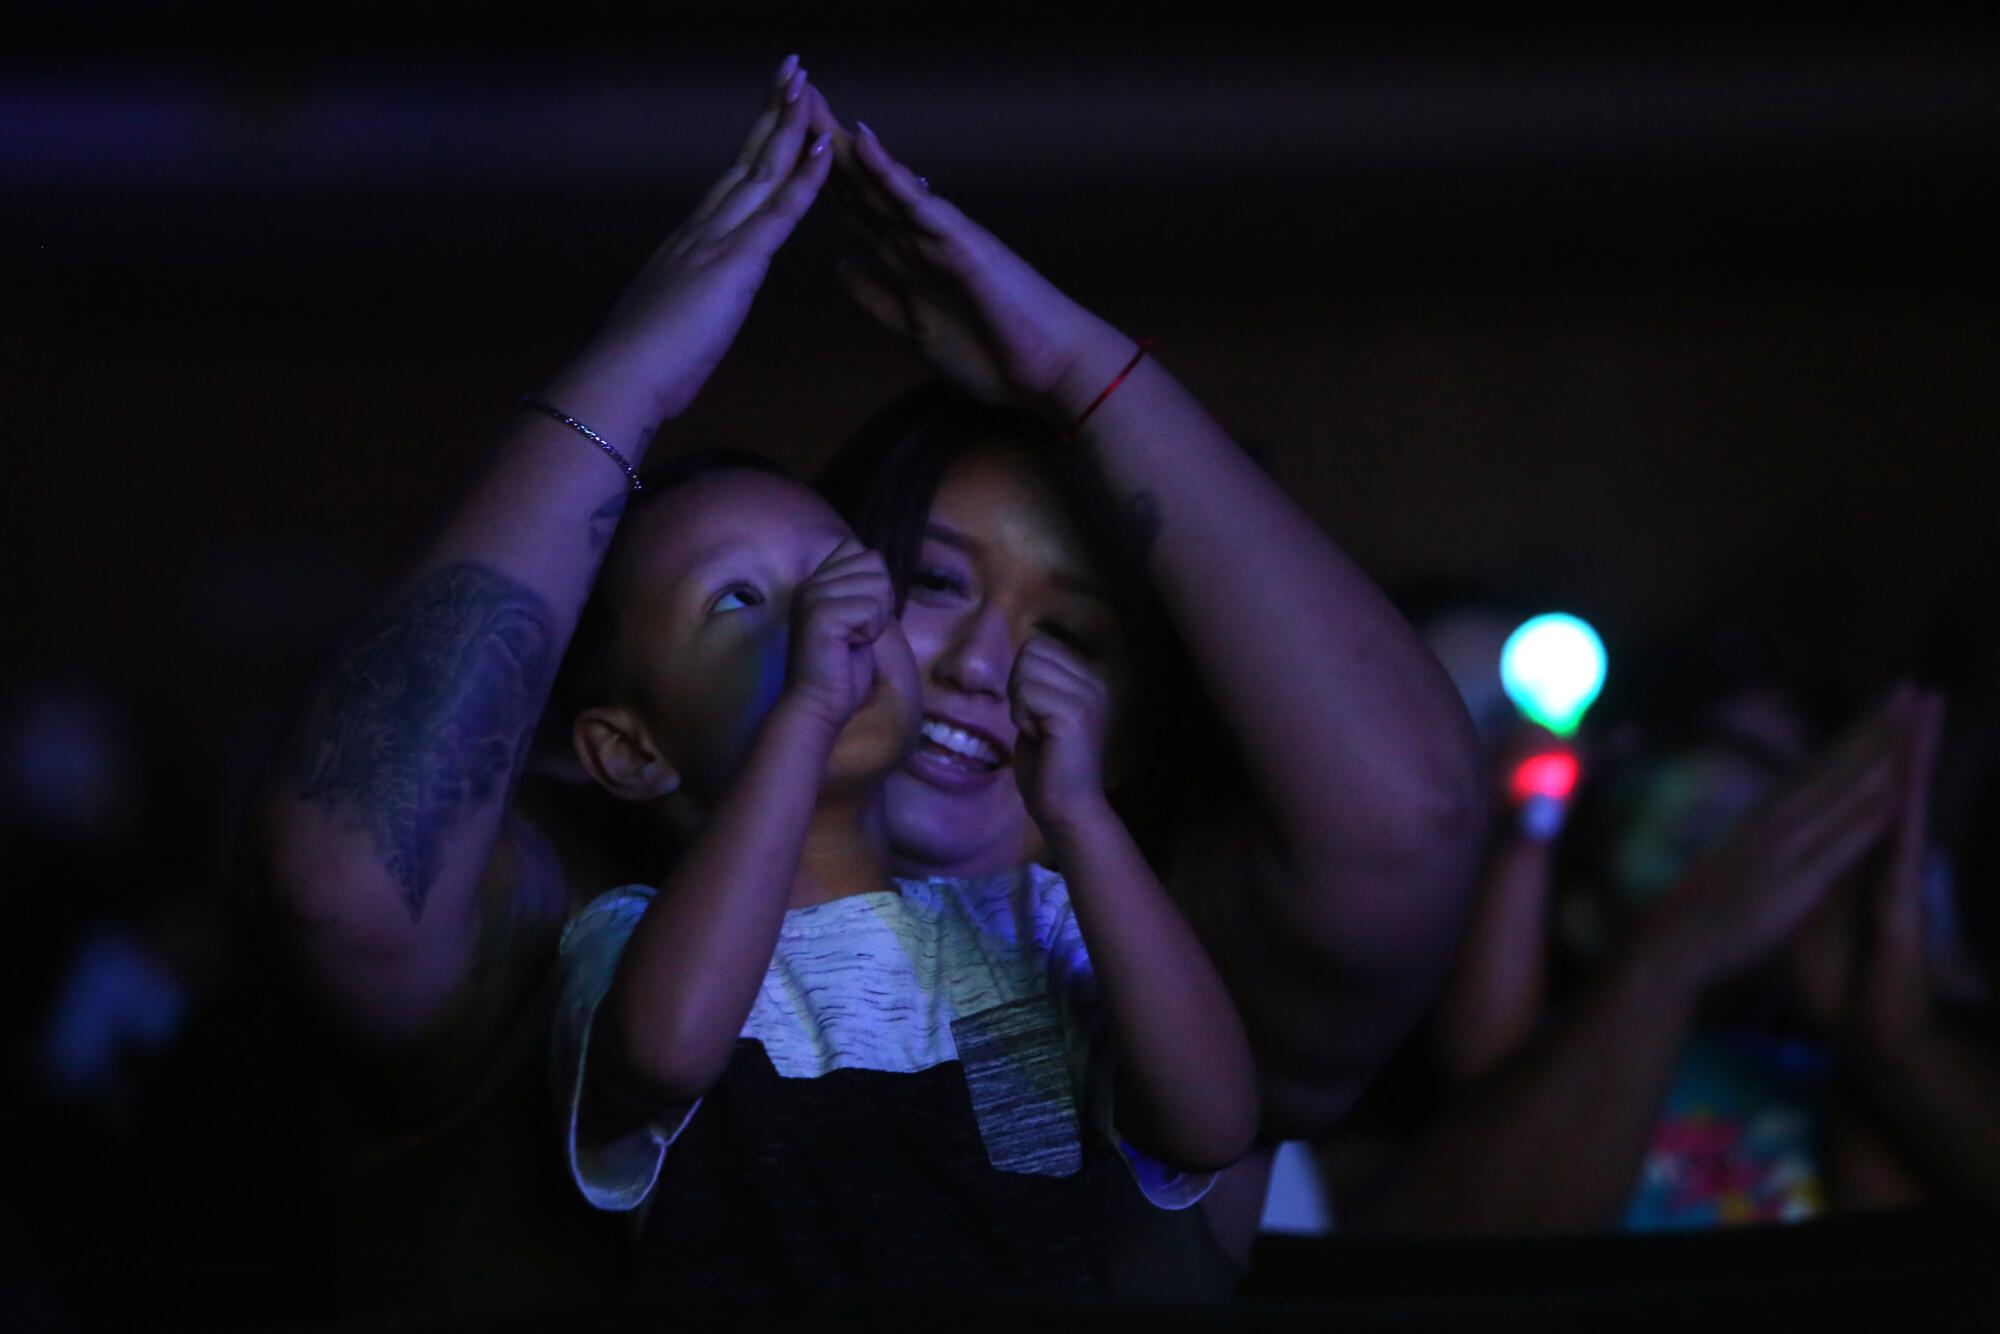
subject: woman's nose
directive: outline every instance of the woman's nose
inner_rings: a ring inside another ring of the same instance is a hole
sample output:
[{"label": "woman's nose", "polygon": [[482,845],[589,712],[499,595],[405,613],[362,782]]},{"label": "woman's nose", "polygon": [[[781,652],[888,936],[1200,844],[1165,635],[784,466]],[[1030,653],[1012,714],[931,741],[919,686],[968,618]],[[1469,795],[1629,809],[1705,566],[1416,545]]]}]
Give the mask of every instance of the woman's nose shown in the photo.
[{"label": "woman's nose", "polygon": [[1013,647],[1005,619],[997,608],[988,603],[972,610],[959,622],[933,667],[933,673],[940,680],[967,694],[984,694],[1004,699],[1013,659]]}]

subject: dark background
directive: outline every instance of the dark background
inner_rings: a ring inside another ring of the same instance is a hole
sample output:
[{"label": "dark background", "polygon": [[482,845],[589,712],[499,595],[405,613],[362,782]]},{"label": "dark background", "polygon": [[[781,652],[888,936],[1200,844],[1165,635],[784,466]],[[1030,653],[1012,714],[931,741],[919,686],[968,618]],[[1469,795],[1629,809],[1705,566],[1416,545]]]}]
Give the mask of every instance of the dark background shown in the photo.
[{"label": "dark background", "polygon": [[[1993,454],[2000,417],[1992,188],[2000,147],[1995,23],[1949,6],[1902,5],[1871,20],[1752,5],[1610,5],[1497,20],[1484,5],[1325,9],[1308,25],[1263,2],[1181,18],[1170,8],[751,5],[173,5],[72,2],[15,6],[0,42],[0,610],[11,644],[0,667],[10,738],[51,698],[88,697],[126,748],[115,848],[86,874],[60,858],[11,858],[10,1032],[29,1028],[67,940],[89,916],[221,901],[238,792],[314,658],[412,549],[508,410],[580,342],[623,281],[731,157],[777,60],[797,49],[843,118],[865,117],[895,152],[1080,298],[1156,350],[1386,585],[1463,581],[1598,620],[1619,656],[1726,621],[1765,625],[1810,642],[1856,691],[1925,658],[1949,631],[1994,620]],[[670,442],[757,447],[809,468],[920,368],[848,307],[831,279],[838,229],[815,216],[783,257],[738,346]],[[194,1076],[167,1100],[189,1119],[229,1100]],[[82,1219],[39,1249],[58,1270],[90,1231]],[[21,825],[33,769],[9,779],[9,828]],[[166,1144],[215,1152],[230,1121]]]},{"label": "dark background", "polygon": [[[1234,23],[1031,5],[978,16],[901,3],[834,20],[816,6],[506,9],[359,4],[301,18],[295,7],[35,5],[0,69],[0,192],[5,194],[6,620],[26,632],[17,667],[194,674],[176,689],[234,695],[217,676],[282,677],[406,552],[516,395],[562,361],[629,273],[730,156],[776,57],[798,48],[844,117],[866,116],[896,151],[1086,303],[1141,334],[1386,583],[1449,574],[1586,610],[1629,639],[1735,607],[1805,618],[1863,654],[1889,656],[1932,613],[1930,592],[1992,565],[1988,458],[1999,418],[1991,185],[2000,129],[1992,27],[1917,6],[1874,24],[1696,5],[1665,20],[1636,5],[1502,25],[1469,5],[1280,22],[1277,5],[1233,5]],[[917,369],[847,306],[829,278],[838,229],[816,217],[785,256],[741,343],[673,441],[753,446],[810,465]]]}]

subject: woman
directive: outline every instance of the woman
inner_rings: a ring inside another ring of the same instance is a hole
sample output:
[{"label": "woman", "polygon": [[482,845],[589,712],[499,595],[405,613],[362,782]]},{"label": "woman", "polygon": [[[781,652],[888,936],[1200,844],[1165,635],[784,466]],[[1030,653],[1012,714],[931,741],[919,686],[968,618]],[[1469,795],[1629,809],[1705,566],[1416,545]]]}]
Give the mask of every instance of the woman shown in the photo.
[{"label": "woman", "polygon": [[[1444,673],[1383,596],[1146,350],[1068,298],[894,159],[865,125],[838,147],[832,194],[864,247],[840,272],[856,302],[915,347],[955,393],[931,390],[889,410],[829,471],[828,488],[907,590],[901,613],[924,687],[924,744],[888,788],[891,844],[902,874],[988,874],[1033,860],[1040,850],[1009,762],[1016,733],[1005,704],[1007,678],[1025,645],[1053,640],[1129,705],[1174,697],[1157,679],[1172,656],[1132,613],[1139,582],[1171,624],[1248,783],[1234,801],[1218,798],[1189,766],[1188,712],[1127,707],[1122,731],[1127,797],[1143,785],[1161,872],[1236,996],[1258,1057],[1266,1142],[1321,1133],[1335,1123],[1434,992],[1460,925],[1483,820],[1474,744],[1463,708]],[[1269,1152],[1249,1159],[1208,1207],[1215,1234],[1238,1265],[1248,1256]]]},{"label": "woman", "polygon": [[[934,360],[981,397],[1073,416],[1129,359],[1131,348],[891,162],[866,132],[853,149],[793,59],[786,60],[738,161],[633,281],[601,330],[510,424],[432,543],[328,668],[256,796],[247,830],[248,892],[275,954],[343,1057],[351,1136],[372,1164],[371,1209],[349,1237],[393,1239],[349,1263],[371,1299],[479,1302],[593,1290],[599,1275],[548,1257],[601,1254],[587,1228],[538,1211],[567,1190],[558,1170],[516,1172],[506,1146],[547,1143],[532,1058],[546,1043],[550,967],[564,920],[604,887],[633,879],[586,819],[509,799],[530,765],[534,726],[655,431],[687,408],[733,340],[776,253],[826,181],[835,156],[874,245],[846,279],[873,310],[901,311],[899,272],[934,282],[909,304]],[[1267,816],[1187,842],[1173,864],[1182,899],[1245,1011],[1262,1068],[1267,1132],[1297,1133],[1330,1123],[1430,991],[1456,924],[1477,832],[1478,784],[1461,712],[1441,675],[1376,593],[1155,365],[1142,364],[1093,416],[1084,437],[1144,532],[1151,514],[1165,521],[1147,566],[1240,750]],[[1311,595],[1310,613],[1258,624],[1283,589]],[[473,1211],[453,1207],[471,1182],[504,1196]],[[988,833],[1026,830],[1001,803]],[[1237,525],[1264,540],[1239,550]]]}]

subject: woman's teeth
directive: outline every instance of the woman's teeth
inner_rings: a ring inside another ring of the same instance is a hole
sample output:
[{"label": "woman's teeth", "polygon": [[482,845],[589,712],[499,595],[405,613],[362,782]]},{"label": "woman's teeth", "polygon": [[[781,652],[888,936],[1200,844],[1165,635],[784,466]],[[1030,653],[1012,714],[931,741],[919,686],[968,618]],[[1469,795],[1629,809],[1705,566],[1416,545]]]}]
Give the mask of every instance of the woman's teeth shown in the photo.
[{"label": "woman's teeth", "polygon": [[997,767],[1003,758],[993,745],[984,739],[936,720],[927,718],[922,723],[921,732],[924,739],[964,761],[988,768]]}]

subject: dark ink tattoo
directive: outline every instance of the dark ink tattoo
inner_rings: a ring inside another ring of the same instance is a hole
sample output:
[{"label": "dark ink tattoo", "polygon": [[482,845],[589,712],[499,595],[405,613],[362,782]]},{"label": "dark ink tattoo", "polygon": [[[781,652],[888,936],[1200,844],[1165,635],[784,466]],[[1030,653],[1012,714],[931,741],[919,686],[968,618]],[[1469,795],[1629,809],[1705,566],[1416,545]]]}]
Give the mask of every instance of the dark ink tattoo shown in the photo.
[{"label": "dark ink tattoo", "polygon": [[420,579],[401,600],[363,627],[322,680],[294,745],[293,764],[300,798],[335,809],[372,836],[377,853],[415,921],[443,868],[446,838],[465,818],[502,799],[524,755],[559,656],[552,610],[534,590],[487,566],[463,561],[441,567]]},{"label": "dark ink tattoo", "polygon": [[602,550],[608,545],[625,510],[631,493],[628,488],[620,491],[598,507],[590,516],[590,539],[593,550]]},{"label": "dark ink tattoo", "polygon": [[1142,561],[1147,558],[1160,533],[1162,522],[1156,501],[1148,491],[1136,491],[1129,497],[1124,514],[1126,535],[1135,556]]}]

